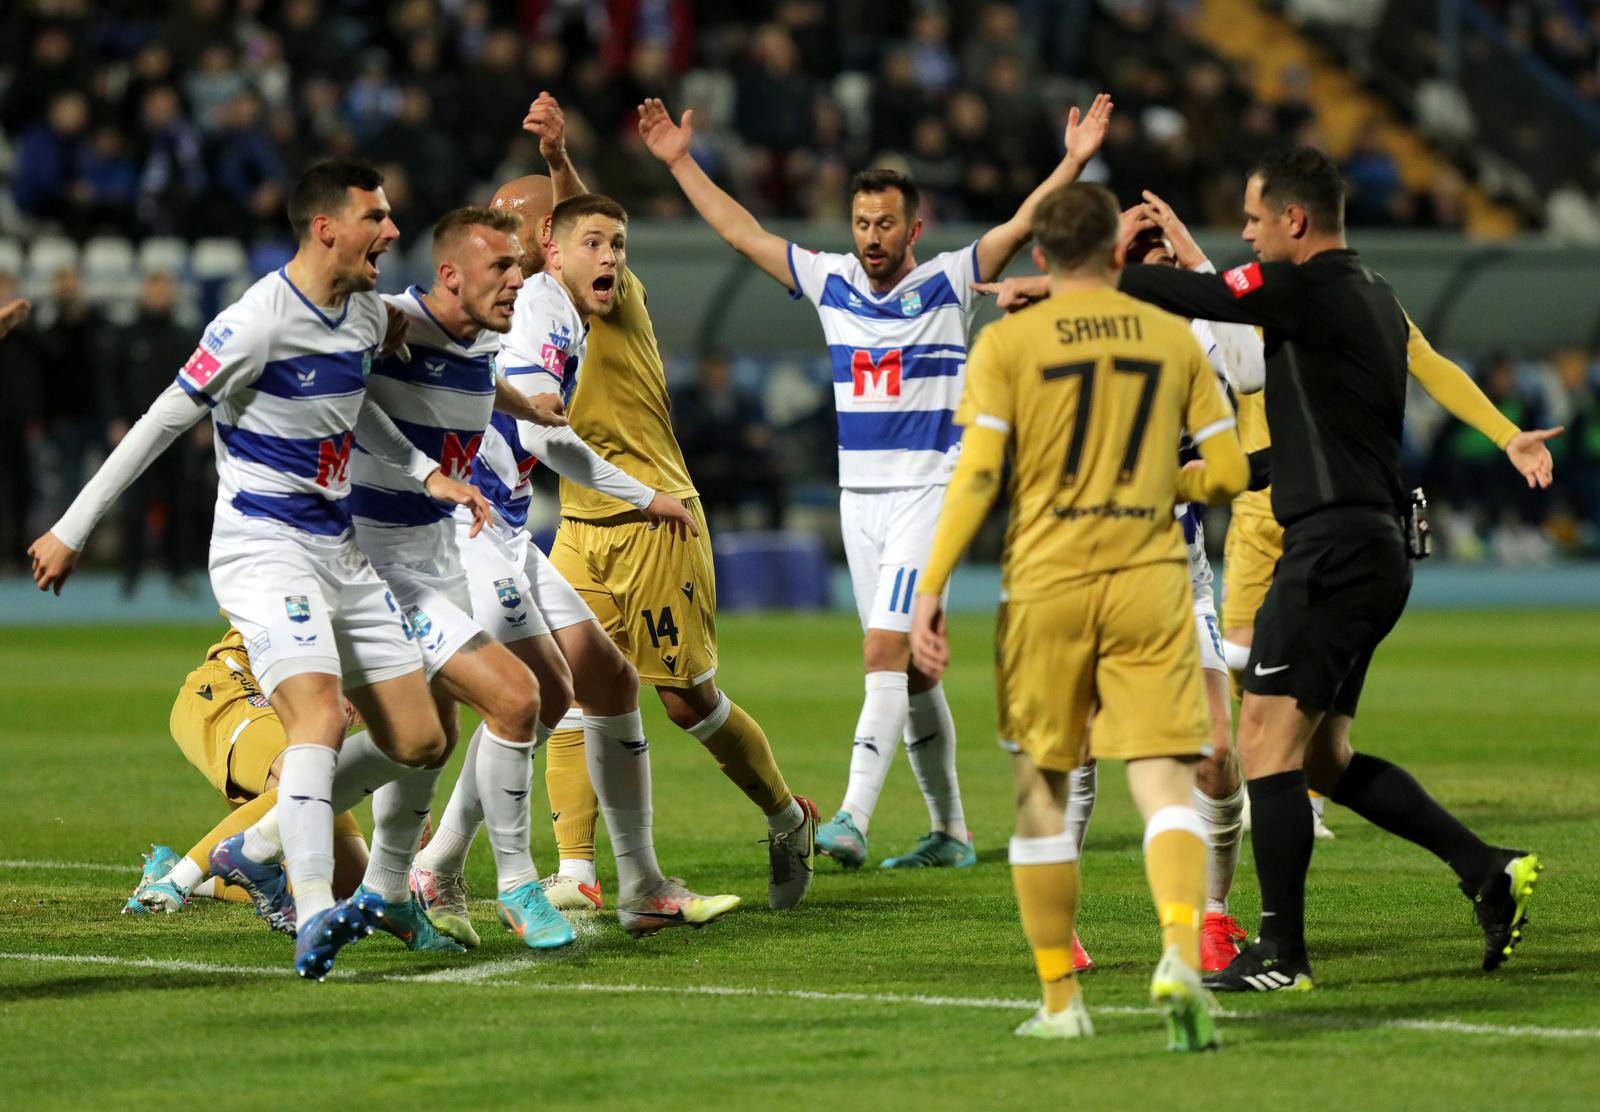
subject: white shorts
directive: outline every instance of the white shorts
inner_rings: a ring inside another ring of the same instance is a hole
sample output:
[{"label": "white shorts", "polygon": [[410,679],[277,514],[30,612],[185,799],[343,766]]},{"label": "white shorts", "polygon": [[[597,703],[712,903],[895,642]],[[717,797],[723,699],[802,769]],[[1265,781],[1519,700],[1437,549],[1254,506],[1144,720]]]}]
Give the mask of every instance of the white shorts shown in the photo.
[{"label": "white shorts", "polygon": [[1202,612],[1197,604],[1194,617],[1197,633],[1202,668],[1219,672],[1226,676],[1231,674],[1224,657],[1219,625],[1214,607],[1208,612]]},{"label": "white shorts", "polygon": [[1197,510],[1181,503],[1174,511],[1185,531],[1189,575],[1193,594],[1193,607],[1202,667],[1227,674],[1229,670],[1224,659],[1214,595],[1214,575],[1206,554],[1203,527]]},{"label": "white shorts", "polygon": [[476,635],[485,632],[474,618],[473,602],[457,547],[454,522],[444,521],[435,525],[391,528],[356,524],[357,544],[390,588],[420,649],[427,678],[431,681],[445,664]]},{"label": "white shorts", "polygon": [[457,523],[457,538],[473,607],[479,625],[504,644],[597,619],[573,587],[562,578],[525,529],[512,529],[496,523],[485,526],[477,538],[468,538],[469,525]]},{"label": "white shorts", "polygon": [[854,596],[862,628],[909,633],[916,580],[930,553],[945,491],[942,485],[880,490],[841,490],[840,506],[842,532]]},{"label": "white shorts", "polygon": [[359,550],[351,533],[327,539],[260,519],[246,518],[219,504],[209,555],[210,581],[219,607],[244,637],[252,669],[264,695],[269,696],[281,681],[304,672],[340,676],[345,689],[371,685],[422,669],[420,651],[388,587]]}]

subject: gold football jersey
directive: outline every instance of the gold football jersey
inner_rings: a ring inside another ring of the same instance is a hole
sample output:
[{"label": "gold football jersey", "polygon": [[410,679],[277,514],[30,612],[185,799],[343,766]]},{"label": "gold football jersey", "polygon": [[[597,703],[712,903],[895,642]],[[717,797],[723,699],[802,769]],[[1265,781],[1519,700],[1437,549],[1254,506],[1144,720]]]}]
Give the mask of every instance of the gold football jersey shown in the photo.
[{"label": "gold football jersey", "polygon": [[[591,317],[586,353],[567,413],[573,430],[603,458],[654,490],[683,499],[697,494],[672,428],[665,374],[647,306],[647,292],[636,274],[625,268],[617,288],[617,305],[609,315]],[[559,484],[562,515],[590,520],[637,512],[631,505],[563,478]]]},{"label": "gold football jersey", "polygon": [[[1265,390],[1249,394],[1235,395],[1238,430],[1244,452],[1248,453],[1267,448],[1270,444],[1265,405]],[[1235,513],[1272,517],[1269,488],[1255,491],[1245,491],[1235,498],[1232,505]]]},{"label": "gold football jersey", "polygon": [[1181,529],[1173,517],[1180,433],[1187,428],[1197,443],[1235,426],[1233,412],[1186,321],[1109,288],[1057,295],[989,326],[981,333],[969,359],[961,422],[1010,431],[1013,455],[1011,513],[1006,542],[1005,589],[1012,600],[1050,595],[1081,576],[1152,563],[1187,559]]}]

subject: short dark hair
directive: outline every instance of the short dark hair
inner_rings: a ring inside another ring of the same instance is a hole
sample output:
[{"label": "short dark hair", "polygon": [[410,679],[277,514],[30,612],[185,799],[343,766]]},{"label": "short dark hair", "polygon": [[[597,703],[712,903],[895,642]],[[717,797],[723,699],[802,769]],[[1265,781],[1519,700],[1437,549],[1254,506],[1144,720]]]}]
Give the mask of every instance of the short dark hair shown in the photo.
[{"label": "short dark hair", "polygon": [[301,172],[290,195],[287,208],[291,226],[298,239],[304,240],[309,233],[312,221],[319,215],[328,215],[339,211],[346,202],[350,189],[375,190],[383,184],[383,175],[371,164],[361,159],[331,159],[315,163]]},{"label": "short dark hair", "polygon": [[551,211],[551,239],[557,240],[570,231],[573,226],[585,216],[601,215],[626,225],[628,220],[627,212],[620,203],[607,196],[594,193],[585,193],[568,198],[557,204]]},{"label": "short dark hair", "polygon": [[1031,224],[1032,234],[1042,249],[1052,271],[1074,271],[1095,264],[1110,266],[1119,233],[1120,216],[1116,199],[1109,189],[1097,184],[1078,182],[1057,188],[1041,199],[1034,212]]},{"label": "short dark hair", "polygon": [[862,170],[854,175],[851,185],[852,198],[857,193],[881,193],[892,189],[899,191],[903,199],[906,220],[915,220],[919,206],[920,196],[919,189],[910,177],[895,170],[884,168]]},{"label": "short dark hair", "polygon": [[446,212],[435,224],[432,231],[432,256],[435,267],[467,232],[474,228],[481,227],[513,236],[520,231],[521,219],[508,210],[477,206],[465,206]]},{"label": "short dark hair", "polygon": [[1270,152],[1255,165],[1251,176],[1260,177],[1262,200],[1280,211],[1291,203],[1303,207],[1319,231],[1336,234],[1343,232],[1345,189],[1338,167],[1326,153],[1308,146],[1298,146]]}]

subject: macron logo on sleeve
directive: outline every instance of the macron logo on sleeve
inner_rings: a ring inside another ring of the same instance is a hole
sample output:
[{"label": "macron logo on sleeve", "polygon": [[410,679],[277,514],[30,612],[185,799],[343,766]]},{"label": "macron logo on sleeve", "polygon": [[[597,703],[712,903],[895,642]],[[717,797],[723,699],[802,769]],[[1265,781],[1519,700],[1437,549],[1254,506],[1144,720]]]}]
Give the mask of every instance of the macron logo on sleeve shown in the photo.
[{"label": "macron logo on sleeve", "polygon": [[1240,298],[1263,286],[1263,278],[1259,264],[1253,262],[1226,271],[1222,276],[1230,290],[1236,298]]},{"label": "macron logo on sleeve", "polygon": [[203,345],[197,347],[182,369],[182,373],[196,386],[204,388],[222,367],[220,361]]}]

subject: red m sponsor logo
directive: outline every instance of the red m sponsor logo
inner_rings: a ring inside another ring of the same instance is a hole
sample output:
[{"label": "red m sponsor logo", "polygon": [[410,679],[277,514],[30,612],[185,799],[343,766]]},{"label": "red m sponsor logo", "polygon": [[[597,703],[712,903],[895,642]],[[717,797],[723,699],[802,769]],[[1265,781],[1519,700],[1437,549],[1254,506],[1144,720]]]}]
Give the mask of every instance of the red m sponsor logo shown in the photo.
[{"label": "red m sponsor logo", "polygon": [[473,461],[479,449],[482,439],[481,435],[470,436],[464,445],[456,433],[450,432],[445,435],[442,446],[440,465],[445,477],[465,481],[470,477]]},{"label": "red m sponsor logo", "polygon": [[348,471],[351,437],[347,432],[342,437],[325,439],[319,444],[318,467],[315,481],[319,486],[336,488],[345,486],[348,481]]},{"label": "red m sponsor logo", "polygon": [[530,456],[519,462],[517,466],[519,487],[528,482],[532,471],[538,464],[538,460],[535,456]]},{"label": "red m sponsor logo", "polygon": [[885,400],[901,397],[902,349],[890,349],[875,362],[868,350],[855,350],[852,355],[851,371],[853,382],[853,397],[868,400]]}]

